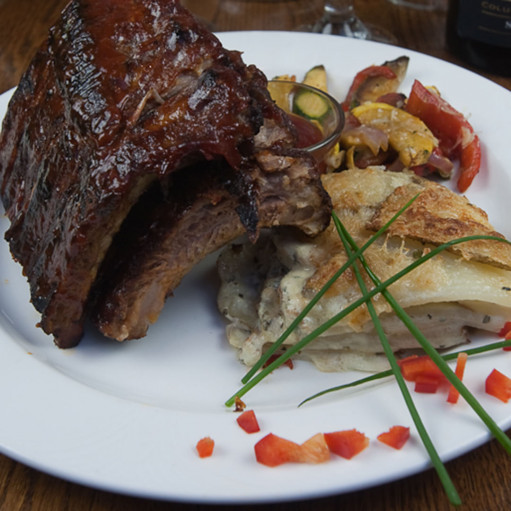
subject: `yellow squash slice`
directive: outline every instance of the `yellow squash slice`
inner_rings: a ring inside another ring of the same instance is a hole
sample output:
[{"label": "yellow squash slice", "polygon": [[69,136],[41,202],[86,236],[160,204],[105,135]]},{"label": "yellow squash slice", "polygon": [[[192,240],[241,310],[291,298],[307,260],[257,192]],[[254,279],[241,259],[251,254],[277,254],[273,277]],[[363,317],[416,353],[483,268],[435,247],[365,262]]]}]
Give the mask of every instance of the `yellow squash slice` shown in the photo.
[{"label": "yellow squash slice", "polygon": [[421,120],[405,111],[385,103],[369,102],[354,108],[352,112],[361,123],[379,129],[388,135],[390,145],[398,152],[400,161],[407,167],[425,164],[428,160],[433,150],[438,144],[437,139]]}]

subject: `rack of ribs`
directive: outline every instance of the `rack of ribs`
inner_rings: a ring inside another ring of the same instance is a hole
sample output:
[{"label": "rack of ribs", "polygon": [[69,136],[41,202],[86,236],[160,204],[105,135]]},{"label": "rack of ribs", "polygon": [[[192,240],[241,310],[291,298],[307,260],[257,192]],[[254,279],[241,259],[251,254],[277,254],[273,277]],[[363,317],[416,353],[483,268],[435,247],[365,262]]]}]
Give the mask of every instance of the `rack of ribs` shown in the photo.
[{"label": "rack of ribs", "polygon": [[41,314],[40,326],[62,349],[77,345],[83,335],[84,321],[89,316],[105,336],[120,340],[142,337],[185,274],[202,258],[245,232],[255,241],[261,228],[290,224],[313,236],[323,230],[329,222],[331,202],[322,187],[315,161],[305,152],[294,147],[296,135],[288,118],[270,99],[265,75],[253,65],[245,65],[239,52],[225,49],[220,41],[175,0],[71,0],[26,71],[9,104],[0,139],[0,195],[11,224],[5,235],[14,258],[21,264],[29,283],[32,303]]}]

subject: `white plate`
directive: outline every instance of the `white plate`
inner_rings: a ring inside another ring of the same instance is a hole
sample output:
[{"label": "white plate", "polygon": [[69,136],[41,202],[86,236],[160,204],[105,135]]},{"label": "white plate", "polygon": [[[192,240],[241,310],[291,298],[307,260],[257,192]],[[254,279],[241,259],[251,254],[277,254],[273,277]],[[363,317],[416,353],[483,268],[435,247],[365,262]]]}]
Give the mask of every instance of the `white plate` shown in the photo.
[{"label": "white plate", "polygon": [[[280,369],[245,397],[249,407],[255,409],[263,431],[249,436],[236,425],[235,415],[222,404],[237,389],[244,370],[224,340],[224,326],[214,304],[217,284],[212,257],[195,269],[182,284],[144,340],[121,344],[105,340],[90,329],[78,348],[62,352],[35,325],[39,318],[29,303],[28,287],[19,266],[12,261],[6,243],[2,241],[0,259],[0,450],[8,456],[65,479],[128,494],[194,502],[225,503],[265,502],[306,498],[346,492],[387,482],[423,470],[430,464],[413,428],[411,441],[399,453],[376,442],[375,436],[395,424],[412,425],[404,404],[393,382],[330,396],[299,409],[295,405],[313,392],[355,378],[355,374],[341,375],[319,374],[306,363],[297,363],[294,370]],[[484,144],[483,168],[467,196],[487,210],[497,229],[510,236],[506,212],[510,183],[508,140],[511,93],[472,73],[427,56],[394,47],[336,37],[297,33],[222,33],[221,38],[228,48],[243,50],[245,62],[258,64],[269,76],[295,72],[299,77],[314,64],[324,63],[329,73],[331,92],[341,100],[356,70],[406,54],[411,57],[408,75],[402,89],[407,93],[414,78],[437,86],[456,107],[469,116]],[[371,446],[350,462],[339,458],[323,465],[290,465],[271,470],[255,462],[252,448],[258,439],[270,432],[301,442],[317,432],[356,428],[371,437]],[[452,408],[441,395],[417,395],[415,399],[439,452],[446,461],[488,440],[488,432],[463,401]],[[470,360],[465,381],[502,427],[511,426],[511,407],[485,395],[482,382],[493,366],[507,372],[510,355],[502,352]],[[217,442],[214,457],[200,460],[194,449],[197,441],[208,434]],[[8,94],[1,96],[1,117],[5,110]],[[2,216],[2,231],[9,222]]]}]

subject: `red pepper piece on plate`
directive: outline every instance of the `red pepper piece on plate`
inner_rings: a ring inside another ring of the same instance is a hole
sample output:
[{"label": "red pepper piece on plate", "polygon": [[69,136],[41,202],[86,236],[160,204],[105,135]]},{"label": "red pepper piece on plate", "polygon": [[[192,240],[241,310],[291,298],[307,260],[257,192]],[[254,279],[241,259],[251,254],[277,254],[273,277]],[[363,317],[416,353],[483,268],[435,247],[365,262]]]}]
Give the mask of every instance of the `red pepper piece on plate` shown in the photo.
[{"label": "red pepper piece on plate", "polygon": [[507,321],[499,332],[498,335],[506,339],[509,337],[507,336],[511,336],[511,321]]},{"label": "red pepper piece on plate", "polygon": [[511,397],[511,379],[496,369],[494,369],[487,378],[485,384],[485,389],[486,393],[495,397],[502,401],[507,403]]},{"label": "red pepper piece on plate", "polygon": [[197,442],[196,447],[199,457],[203,458],[210,457],[213,453],[215,443],[213,439],[209,437],[204,437]]},{"label": "red pepper piece on plate", "polygon": [[393,448],[398,450],[403,447],[410,437],[410,428],[404,426],[396,425],[391,427],[388,431],[384,432],[377,436],[377,439],[381,442]]},{"label": "red pepper piece on plate", "polygon": [[404,379],[411,382],[416,382],[418,378],[424,381],[428,380],[436,380],[439,385],[444,383],[446,379],[442,372],[429,356],[425,355],[413,356],[402,359],[399,363]]},{"label": "red pepper piece on plate", "polygon": [[325,436],[321,433],[315,435],[303,443],[299,444],[289,440],[270,433],[257,442],[254,447],[257,462],[270,467],[273,467],[292,462],[297,463],[310,463],[314,464],[326,462],[330,459],[330,451],[326,442]]},{"label": "red pepper piece on plate", "polygon": [[333,453],[346,459],[350,459],[357,455],[369,445],[369,438],[364,434],[355,429],[345,430],[332,432],[323,434],[329,449]]},{"label": "red pepper piece on plate", "polygon": [[426,375],[421,375],[421,374],[416,377],[415,382],[414,391],[418,393],[427,393],[432,394],[437,392],[439,388],[442,383],[442,381],[439,377]]},{"label": "red pepper piece on plate", "polygon": [[[457,361],[455,370],[455,374],[461,382],[462,381],[468,356],[466,352],[460,352],[457,357]],[[459,398],[459,393],[457,389],[451,384],[447,399],[447,403],[448,402],[452,404],[456,404]]]},{"label": "red pepper piece on plate", "polygon": [[236,420],[240,427],[246,432],[250,434],[261,431],[260,429],[257,418],[253,410],[245,410],[242,414],[238,416]]},{"label": "red pepper piece on plate", "polygon": [[301,453],[301,446],[294,442],[271,433],[269,433],[255,444],[254,448],[256,459],[259,463],[270,467],[274,467],[286,463],[300,461]]},{"label": "red pepper piece on plate", "polygon": [[[511,322],[506,322],[503,327],[500,331],[498,335],[506,340],[510,340],[511,338]],[[504,351],[511,351],[511,346],[508,346],[503,348]]]}]

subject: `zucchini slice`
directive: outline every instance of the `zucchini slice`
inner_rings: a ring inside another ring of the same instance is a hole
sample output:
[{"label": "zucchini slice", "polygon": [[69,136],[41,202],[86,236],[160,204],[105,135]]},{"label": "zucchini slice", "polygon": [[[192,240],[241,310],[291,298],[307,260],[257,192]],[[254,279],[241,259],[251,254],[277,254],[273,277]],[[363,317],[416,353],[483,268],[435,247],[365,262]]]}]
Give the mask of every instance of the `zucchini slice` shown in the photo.
[{"label": "zucchini slice", "polygon": [[[303,90],[296,93],[293,102],[293,113],[311,120],[320,120],[329,113],[330,107],[325,99],[311,90]],[[309,86],[316,88],[328,93],[327,86],[327,75],[324,65],[317,65],[308,70],[302,83]]]},{"label": "zucchini slice", "polygon": [[328,92],[327,83],[327,74],[324,65],[317,65],[312,68],[306,73],[304,78],[303,83],[314,87],[319,89],[325,92]]},{"label": "zucchini slice", "polygon": [[312,91],[307,90],[299,92],[295,96],[293,106],[293,113],[312,120],[319,120],[329,113],[330,107],[325,99]]}]

